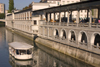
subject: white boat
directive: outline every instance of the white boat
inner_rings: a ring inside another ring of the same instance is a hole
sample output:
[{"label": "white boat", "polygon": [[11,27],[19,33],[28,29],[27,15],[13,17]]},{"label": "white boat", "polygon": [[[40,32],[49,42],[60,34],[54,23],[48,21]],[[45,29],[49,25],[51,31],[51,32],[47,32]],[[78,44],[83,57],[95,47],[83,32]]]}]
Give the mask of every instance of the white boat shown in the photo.
[{"label": "white boat", "polygon": [[9,43],[9,53],[17,59],[23,60],[32,59],[33,55],[33,46],[30,45],[26,43],[18,42],[11,42],[13,43]]}]

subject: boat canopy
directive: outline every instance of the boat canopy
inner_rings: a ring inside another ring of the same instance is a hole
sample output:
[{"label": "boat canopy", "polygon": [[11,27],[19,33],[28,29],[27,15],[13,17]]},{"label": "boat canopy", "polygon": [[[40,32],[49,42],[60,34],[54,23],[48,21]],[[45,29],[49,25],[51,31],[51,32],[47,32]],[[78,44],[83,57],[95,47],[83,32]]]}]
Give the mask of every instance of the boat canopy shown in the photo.
[{"label": "boat canopy", "polygon": [[26,50],[34,47],[26,43],[18,42],[11,42],[13,43],[9,43],[9,46],[15,49],[17,49],[24,50],[22,49]]}]

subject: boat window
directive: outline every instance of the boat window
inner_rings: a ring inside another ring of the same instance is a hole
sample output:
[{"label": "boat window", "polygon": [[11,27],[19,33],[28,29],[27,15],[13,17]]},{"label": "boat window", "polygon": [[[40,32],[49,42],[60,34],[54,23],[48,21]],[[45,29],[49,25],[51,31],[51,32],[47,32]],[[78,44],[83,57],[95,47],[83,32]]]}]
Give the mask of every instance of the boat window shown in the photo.
[{"label": "boat window", "polygon": [[26,54],[26,50],[16,50],[16,54],[18,55],[22,55]]},{"label": "boat window", "polygon": [[28,49],[30,50],[27,50],[27,54],[31,54],[32,53],[32,49]]},{"label": "boat window", "polygon": [[26,50],[20,50],[20,54],[22,55],[26,54]]},{"label": "boat window", "polygon": [[16,54],[19,55],[20,53],[20,51],[18,50],[16,50]]}]

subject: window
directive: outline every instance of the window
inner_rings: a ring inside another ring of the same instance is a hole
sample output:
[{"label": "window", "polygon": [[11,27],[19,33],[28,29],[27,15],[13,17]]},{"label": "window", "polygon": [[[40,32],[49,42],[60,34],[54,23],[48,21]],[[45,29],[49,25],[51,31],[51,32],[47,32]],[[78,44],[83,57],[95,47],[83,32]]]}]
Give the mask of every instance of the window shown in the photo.
[{"label": "window", "polygon": [[74,1],[71,2],[74,3]]},{"label": "window", "polygon": [[81,12],[83,12],[82,9]]},{"label": "window", "polygon": [[66,2],[69,4],[69,1]]},{"label": "window", "polygon": [[35,19],[34,21],[34,25],[37,25],[37,21]]},{"label": "window", "polygon": [[38,33],[38,30],[35,31]]},{"label": "window", "polygon": [[59,6],[59,1],[58,4]]},{"label": "window", "polygon": [[87,12],[87,10],[84,11]]},{"label": "window", "polygon": [[65,3],[65,1],[63,1],[63,6]]},{"label": "window", "polygon": [[1,7],[3,7],[2,4]]},{"label": "window", "polygon": [[81,16],[83,16],[82,13]]}]

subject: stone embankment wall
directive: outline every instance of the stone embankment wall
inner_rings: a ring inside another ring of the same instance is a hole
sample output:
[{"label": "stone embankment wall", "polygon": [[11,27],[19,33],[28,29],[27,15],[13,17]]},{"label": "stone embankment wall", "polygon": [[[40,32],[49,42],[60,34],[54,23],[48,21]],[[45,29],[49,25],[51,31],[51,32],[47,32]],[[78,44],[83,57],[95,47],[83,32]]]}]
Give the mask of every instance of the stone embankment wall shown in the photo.
[{"label": "stone embankment wall", "polygon": [[100,55],[94,54],[90,52],[86,51],[73,47],[70,46],[65,44],[58,43],[54,41],[48,40],[49,39],[39,38],[40,37],[36,38],[36,40],[35,41],[40,44],[47,47],[62,53],[66,55],[68,55],[79,60],[92,65],[98,67],[100,67]]}]

